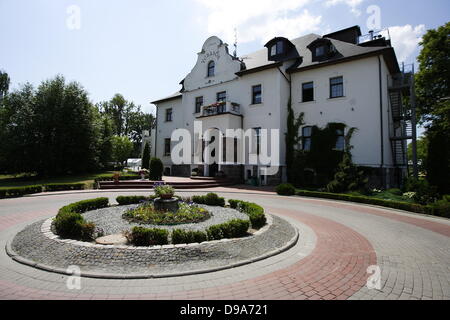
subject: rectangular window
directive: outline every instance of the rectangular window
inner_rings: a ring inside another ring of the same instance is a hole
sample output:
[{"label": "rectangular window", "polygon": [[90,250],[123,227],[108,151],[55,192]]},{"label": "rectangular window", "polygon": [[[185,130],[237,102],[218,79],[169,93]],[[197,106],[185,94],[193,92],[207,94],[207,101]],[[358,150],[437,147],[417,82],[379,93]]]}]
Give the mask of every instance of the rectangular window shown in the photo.
[{"label": "rectangular window", "polygon": [[170,122],[174,119],[173,118],[172,108],[168,108],[170,109],[166,109],[166,122]]},{"label": "rectangular window", "polygon": [[324,55],[325,53],[325,47],[323,46],[318,46],[320,47],[316,47],[315,54],[316,57],[320,57]]},{"label": "rectangular window", "polygon": [[340,129],[339,128],[336,132],[337,137],[335,149],[339,151],[344,151],[345,147],[345,143],[344,130]]},{"label": "rectangular window", "polygon": [[309,82],[307,83],[303,83],[302,86],[302,102],[305,102],[314,101],[314,86],[313,82]]},{"label": "rectangular window", "polygon": [[166,138],[164,141],[165,145],[164,146],[164,156],[170,156],[171,154],[171,140],[170,138]]},{"label": "rectangular window", "polygon": [[226,91],[222,91],[224,92],[218,92],[217,95],[217,102],[222,102],[226,101]]},{"label": "rectangular window", "polygon": [[256,85],[252,87],[252,104],[261,104],[262,102],[262,86],[260,85]]},{"label": "rectangular window", "polygon": [[277,44],[277,54],[282,54],[284,51],[284,42],[282,41],[278,41]]},{"label": "rectangular window", "polygon": [[277,46],[275,43],[271,48],[271,56],[275,56],[277,53]]},{"label": "rectangular window", "polygon": [[259,127],[255,128],[253,128],[255,136],[256,142],[256,150],[258,156],[260,154],[261,146],[261,128]]},{"label": "rectangular window", "polygon": [[342,97],[344,96],[343,77],[341,76],[339,77],[331,78],[330,81],[330,98],[335,98]]},{"label": "rectangular window", "polygon": [[309,151],[311,150],[311,146],[312,138],[311,140],[312,132],[312,127],[304,127],[302,130],[302,149],[305,151]]},{"label": "rectangular window", "polygon": [[195,113],[199,113],[201,112],[201,108],[203,104],[203,97],[199,97],[195,98]]}]

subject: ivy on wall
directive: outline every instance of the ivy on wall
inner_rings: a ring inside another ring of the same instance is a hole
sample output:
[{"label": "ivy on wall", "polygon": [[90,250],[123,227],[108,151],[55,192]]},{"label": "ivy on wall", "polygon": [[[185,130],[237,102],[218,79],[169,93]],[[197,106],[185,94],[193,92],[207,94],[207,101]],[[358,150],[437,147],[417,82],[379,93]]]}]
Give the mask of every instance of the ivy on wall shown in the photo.
[{"label": "ivy on wall", "polygon": [[[352,147],[350,141],[357,128],[350,128],[345,138],[345,150],[337,150],[336,145],[338,137],[337,133],[338,129],[343,131],[348,127],[342,123],[329,123],[323,129],[316,126],[312,126],[311,143],[311,147],[309,151],[305,151],[301,149],[301,140],[300,129],[304,124],[304,113],[300,113],[298,117],[296,117],[291,105],[291,101],[288,102],[288,114],[286,140],[286,158],[288,182],[299,187],[326,187],[328,183],[334,179],[340,165],[346,159],[346,169],[348,166],[348,162],[351,161],[351,151]],[[347,154],[347,158],[343,156]]]}]

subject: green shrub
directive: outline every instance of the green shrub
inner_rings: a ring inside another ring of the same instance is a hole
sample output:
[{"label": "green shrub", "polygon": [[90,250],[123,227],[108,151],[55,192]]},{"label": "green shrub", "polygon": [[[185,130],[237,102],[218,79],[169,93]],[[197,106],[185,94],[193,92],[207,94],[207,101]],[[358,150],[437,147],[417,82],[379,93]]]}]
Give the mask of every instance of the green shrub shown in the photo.
[{"label": "green shrub", "polygon": [[226,238],[238,238],[246,236],[248,234],[248,230],[250,226],[250,222],[247,220],[234,219],[224,224],[224,234]]},{"label": "green shrub", "polygon": [[79,202],[73,203],[60,209],[60,211],[58,212],[67,211],[81,213],[83,213],[90,210],[93,210],[107,207],[109,204],[109,200],[110,199],[102,197],[104,198],[97,198],[88,200],[84,200]]},{"label": "green shrub", "polygon": [[64,211],[59,213],[56,217],[54,221],[54,225],[56,233],[63,238],[80,239],[82,236],[82,226],[85,222],[84,219],[80,213],[68,211]]},{"label": "green shrub", "polygon": [[145,145],[142,157],[142,168],[148,170],[150,167],[150,148],[149,143],[145,143]]},{"label": "green shrub", "polygon": [[145,246],[164,245],[168,244],[168,239],[169,231],[162,229],[150,229],[142,227],[133,227],[131,233],[126,234],[127,238],[129,242],[136,246]]},{"label": "green shrub", "polygon": [[340,194],[319,192],[300,190],[295,193],[299,196],[330,199],[335,200],[349,201],[359,203],[369,204],[383,206],[391,208],[414,212],[419,213],[426,213],[425,207],[419,204],[386,200],[375,198],[370,197],[356,196],[345,194]]},{"label": "green shrub", "polygon": [[426,205],[426,210],[428,214],[438,216],[450,218],[450,202],[445,200],[439,200],[434,203],[427,206]]},{"label": "green shrub", "polygon": [[86,222],[81,214],[87,211],[107,207],[109,202],[108,198],[95,198],[97,199],[86,200],[70,204],[61,208],[58,213],[54,221],[55,233],[64,238],[87,241],[93,240],[95,235],[95,224]]},{"label": "green shrub", "polygon": [[203,196],[193,196],[192,199],[193,202],[198,204],[202,204],[212,206],[219,206],[224,207],[225,205],[225,199],[221,197],[214,193],[208,193],[207,195]]},{"label": "green shrub", "polygon": [[6,198],[21,197],[25,195],[37,193],[39,193],[43,191],[43,187],[40,185],[34,185],[30,186],[16,187],[8,188],[4,188],[0,189],[0,198]]},{"label": "green shrub", "polygon": [[238,209],[239,203],[242,201],[236,200],[231,199],[227,201],[229,202],[229,204],[232,209]]},{"label": "green shrub", "polygon": [[295,195],[295,191],[296,191],[295,187],[291,184],[281,184],[276,187],[276,191],[278,195],[289,196]]},{"label": "green shrub", "polygon": [[445,202],[450,202],[450,195],[444,195],[442,200],[447,201]]},{"label": "green shrub", "polygon": [[207,241],[207,234],[206,232],[198,231],[188,231],[179,229],[175,229],[172,233],[172,244],[182,244],[197,243],[201,243]]},{"label": "green shrub", "polygon": [[162,179],[163,172],[164,168],[162,161],[158,158],[152,158],[150,162],[150,172],[149,177],[150,175],[150,180],[155,181],[161,181]]},{"label": "green shrub", "polygon": [[138,204],[144,201],[148,200],[148,198],[144,196],[118,196],[116,199],[119,205],[125,205]]},{"label": "green shrub", "polygon": [[247,235],[250,224],[247,220],[234,219],[225,223],[209,227],[206,231],[209,240],[220,240],[224,238],[238,238],[243,237]]},{"label": "green shrub", "polygon": [[210,226],[206,231],[208,239],[209,240],[220,240],[224,238],[223,230],[222,229],[222,225],[212,225],[214,226]]},{"label": "green shrub", "polygon": [[237,209],[242,212],[248,215],[249,217],[252,228],[257,230],[261,228],[265,225],[267,221],[264,212],[264,208],[254,203],[237,200],[229,200],[230,208]]},{"label": "green shrub", "polygon": [[83,183],[76,183],[72,184],[47,184],[43,186],[46,192],[64,191],[71,190],[82,190],[85,188],[85,184]]}]

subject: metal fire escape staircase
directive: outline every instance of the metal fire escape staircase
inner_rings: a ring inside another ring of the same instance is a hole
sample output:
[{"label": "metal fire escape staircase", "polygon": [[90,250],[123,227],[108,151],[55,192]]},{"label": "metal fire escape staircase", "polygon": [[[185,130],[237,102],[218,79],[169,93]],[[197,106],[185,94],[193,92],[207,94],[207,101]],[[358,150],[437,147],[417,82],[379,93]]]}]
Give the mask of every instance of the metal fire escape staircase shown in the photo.
[{"label": "metal fire escape staircase", "polygon": [[[403,66],[401,73],[390,76],[389,87],[389,101],[391,114],[390,135],[391,144],[394,163],[396,167],[404,168],[408,168],[409,165],[407,152],[408,140],[412,140],[415,148],[416,138],[415,100],[414,91],[414,65],[409,71],[405,71],[405,66]],[[413,158],[413,165],[416,172],[416,162]]]}]

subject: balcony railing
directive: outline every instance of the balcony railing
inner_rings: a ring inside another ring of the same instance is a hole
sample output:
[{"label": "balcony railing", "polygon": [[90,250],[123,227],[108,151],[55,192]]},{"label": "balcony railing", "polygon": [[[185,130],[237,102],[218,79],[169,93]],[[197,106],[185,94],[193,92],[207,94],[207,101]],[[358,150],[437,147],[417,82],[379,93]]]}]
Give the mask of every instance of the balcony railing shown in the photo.
[{"label": "balcony railing", "polygon": [[221,101],[223,102],[219,102],[206,106],[202,106],[201,110],[200,117],[205,117],[223,114],[229,113],[231,114],[240,115],[240,106],[239,104],[227,101]]},{"label": "balcony railing", "polygon": [[387,29],[384,29],[376,31],[372,31],[367,34],[363,35],[358,38],[358,43],[360,44],[383,38],[386,40],[390,40],[391,39],[389,31],[389,29],[385,28]]}]

